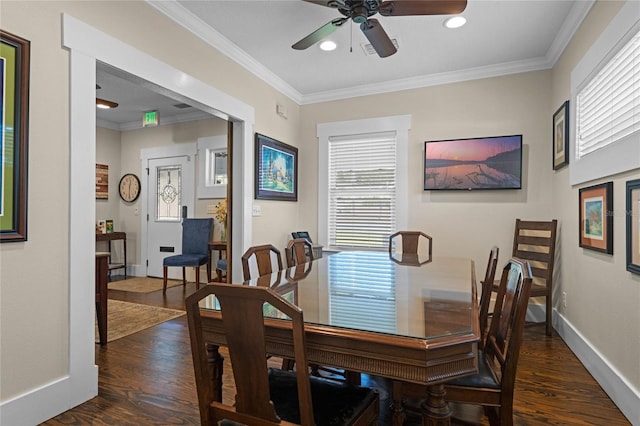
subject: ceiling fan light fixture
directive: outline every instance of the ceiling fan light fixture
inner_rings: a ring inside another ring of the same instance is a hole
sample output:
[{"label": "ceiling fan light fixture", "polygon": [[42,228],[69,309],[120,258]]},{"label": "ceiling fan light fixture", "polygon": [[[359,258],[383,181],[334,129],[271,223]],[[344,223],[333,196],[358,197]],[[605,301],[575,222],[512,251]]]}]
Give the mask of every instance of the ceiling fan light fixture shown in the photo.
[{"label": "ceiling fan light fixture", "polygon": [[100,98],[96,98],[96,104],[97,108],[105,109],[109,109],[118,107],[118,103],[106,100]]},{"label": "ceiling fan light fixture", "polygon": [[332,51],[336,49],[337,48],[337,44],[334,41],[330,40],[326,40],[319,44],[320,49],[324,51]]},{"label": "ceiling fan light fixture", "polygon": [[462,16],[454,16],[449,18],[444,21],[444,26],[447,28],[452,29],[459,28],[466,24],[466,20],[467,19]]}]

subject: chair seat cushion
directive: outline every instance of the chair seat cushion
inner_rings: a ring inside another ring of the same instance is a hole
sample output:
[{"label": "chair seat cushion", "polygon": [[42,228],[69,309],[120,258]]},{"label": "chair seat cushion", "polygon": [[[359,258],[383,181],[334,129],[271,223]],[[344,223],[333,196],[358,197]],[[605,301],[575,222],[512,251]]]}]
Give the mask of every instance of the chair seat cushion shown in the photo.
[{"label": "chair seat cushion", "polygon": [[196,267],[204,264],[208,262],[208,254],[182,254],[166,257],[163,261],[163,266],[180,267],[185,266],[189,267],[190,266]]},{"label": "chair seat cushion", "polygon": [[463,377],[451,380],[445,383],[446,386],[458,386],[478,388],[485,388],[500,389],[500,384],[487,362],[483,352],[479,349],[478,354],[479,373],[474,375]]},{"label": "chair seat cushion", "polygon": [[[375,391],[365,387],[355,386],[349,383],[311,376],[310,379],[314,416],[317,425],[350,425],[360,412],[376,398]],[[298,401],[298,395],[295,372],[269,368],[270,395],[277,414],[284,420],[299,424],[300,420]]]}]

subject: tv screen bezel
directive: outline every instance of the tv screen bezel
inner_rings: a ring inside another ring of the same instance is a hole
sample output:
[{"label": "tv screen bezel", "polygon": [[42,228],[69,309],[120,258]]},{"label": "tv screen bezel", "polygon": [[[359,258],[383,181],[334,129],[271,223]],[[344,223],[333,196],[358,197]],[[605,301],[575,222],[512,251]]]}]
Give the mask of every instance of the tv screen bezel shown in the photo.
[{"label": "tv screen bezel", "polygon": [[[423,191],[481,191],[488,190],[492,191],[499,190],[522,190],[523,152],[523,134],[511,134],[513,135],[490,136],[480,137],[462,138],[426,141],[425,140],[423,148]],[[475,140],[482,141],[498,140],[504,138],[518,138],[519,146],[518,186],[483,186],[463,188],[441,187],[428,186],[427,181],[427,146],[431,143],[445,143],[466,142]]]}]

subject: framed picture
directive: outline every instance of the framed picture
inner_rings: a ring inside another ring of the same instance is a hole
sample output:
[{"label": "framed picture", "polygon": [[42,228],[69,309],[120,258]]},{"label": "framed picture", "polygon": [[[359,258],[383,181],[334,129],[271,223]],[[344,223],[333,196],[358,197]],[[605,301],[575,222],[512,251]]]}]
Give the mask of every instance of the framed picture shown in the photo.
[{"label": "framed picture", "polygon": [[423,190],[460,190],[464,191],[475,190],[495,190],[522,189],[522,135],[509,135],[504,136],[480,137],[476,138],[430,141],[424,142],[424,163]]},{"label": "framed picture", "polygon": [[640,274],[640,179],[626,182],[626,258],[627,270],[636,274]]},{"label": "framed picture", "polygon": [[263,135],[256,133],[255,138],[255,154],[256,162],[255,185],[255,199],[297,201],[297,189],[298,185],[297,181],[298,171],[298,149]]},{"label": "framed picture", "polygon": [[613,182],[605,183],[584,188],[579,190],[579,246],[585,248],[610,254],[613,254]]},{"label": "framed picture", "polygon": [[563,104],[553,115],[553,169],[557,170],[569,163],[569,102],[567,99]]},{"label": "framed picture", "polygon": [[108,199],[108,176],[109,174],[108,165],[100,164],[96,164],[96,186],[95,190],[96,194],[96,199]]},{"label": "framed picture", "polygon": [[28,123],[30,48],[30,42],[22,38],[0,30],[0,190],[0,242],[14,242],[27,240],[27,178],[28,156]]}]

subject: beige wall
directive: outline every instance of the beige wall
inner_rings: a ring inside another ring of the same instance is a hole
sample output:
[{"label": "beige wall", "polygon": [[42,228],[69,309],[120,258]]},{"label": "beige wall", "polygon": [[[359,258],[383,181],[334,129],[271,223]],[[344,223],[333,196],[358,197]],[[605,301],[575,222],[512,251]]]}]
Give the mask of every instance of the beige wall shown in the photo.
[{"label": "beige wall", "polygon": [[[69,322],[69,167],[70,161],[69,138],[69,53],[62,45],[62,12],[68,14],[252,106],[255,110],[255,130],[293,145],[297,145],[299,106],[254,76],[141,1],[114,2],[110,1],[73,2],[41,1],[3,1],[0,16],[0,27],[31,41],[28,222],[28,242],[0,245],[0,371],[1,375],[0,402],[5,402],[65,377],[69,370],[68,338]],[[263,203],[263,218],[269,214],[297,221],[297,203]],[[256,227],[257,240],[265,241],[283,239],[284,232],[271,223],[268,227]],[[121,154],[123,159],[119,172],[139,170],[139,152],[132,158],[123,143]],[[284,104],[288,110],[288,120],[277,117],[276,103]],[[178,131],[175,141],[182,140]],[[38,268],[32,267],[37,258]]]},{"label": "beige wall", "polygon": [[[283,247],[293,227],[317,233],[317,123],[391,115],[412,114],[412,126],[409,139],[409,226],[422,229],[434,236],[435,253],[467,255],[475,258],[479,272],[491,245],[500,245],[503,263],[510,249],[514,218],[548,219],[556,216],[560,222],[560,271],[556,292],[567,291],[567,308],[554,304],[565,318],[633,389],[640,390],[640,279],[624,271],[624,221],[620,215],[615,217],[614,256],[601,255],[577,248],[577,190],[568,185],[568,168],[555,172],[551,168],[551,116],[562,101],[569,98],[568,73],[619,7],[618,2],[598,2],[555,69],[300,107],[142,2],[28,2],[3,0],[0,27],[32,41],[29,168],[29,241],[0,245],[0,403],[62,378],[68,371],[69,229],[69,54],[61,45],[61,12],[67,13],[255,107],[255,130],[300,148],[299,203],[256,201],[263,215],[253,219],[253,244],[270,242]],[[485,193],[431,193],[422,191],[422,143],[426,140],[509,134],[523,133],[525,146],[523,190]],[[139,152],[129,152],[122,136],[120,173],[139,170]],[[615,210],[624,211],[624,180],[639,177],[638,172],[614,177]],[[274,108],[279,102],[288,108],[288,120],[277,116]],[[140,142],[137,148],[157,145],[154,141]]]},{"label": "beige wall", "polygon": [[[560,313],[582,336],[640,394],[640,276],[626,272],[626,216],[625,181],[640,178],[640,173],[636,171],[597,180],[573,187],[569,183],[569,167],[552,174],[552,193],[554,214],[564,224],[560,237],[561,258],[556,301],[560,301],[562,291],[567,293],[567,308],[560,303],[554,304]],[[614,252],[613,256],[583,249],[578,246],[578,194],[579,188],[613,180],[614,186]],[[554,68],[552,75],[552,101],[549,116],[566,100],[571,98],[570,87],[570,74],[573,68],[591,46],[596,38],[621,8],[623,2],[605,1],[596,4]]]},{"label": "beige wall", "polygon": [[[408,168],[409,182],[409,204],[405,207],[408,211],[408,229],[421,229],[433,237],[434,250],[436,254],[469,256],[475,259],[480,272],[493,245],[497,244],[501,249],[500,261],[506,261],[512,241],[515,217],[534,219],[551,219],[553,215],[549,190],[551,178],[550,165],[551,147],[548,141],[549,125],[550,71],[541,71],[347,100],[304,106],[302,115],[301,180],[313,182],[313,186],[305,187],[304,202],[300,203],[301,227],[317,233],[317,149],[316,126],[320,123],[391,115],[410,114],[412,125],[409,133],[408,162],[399,166]],[[423,141],[499,135],[523,134],[523,190],[466,192],[423,191]]]}]

